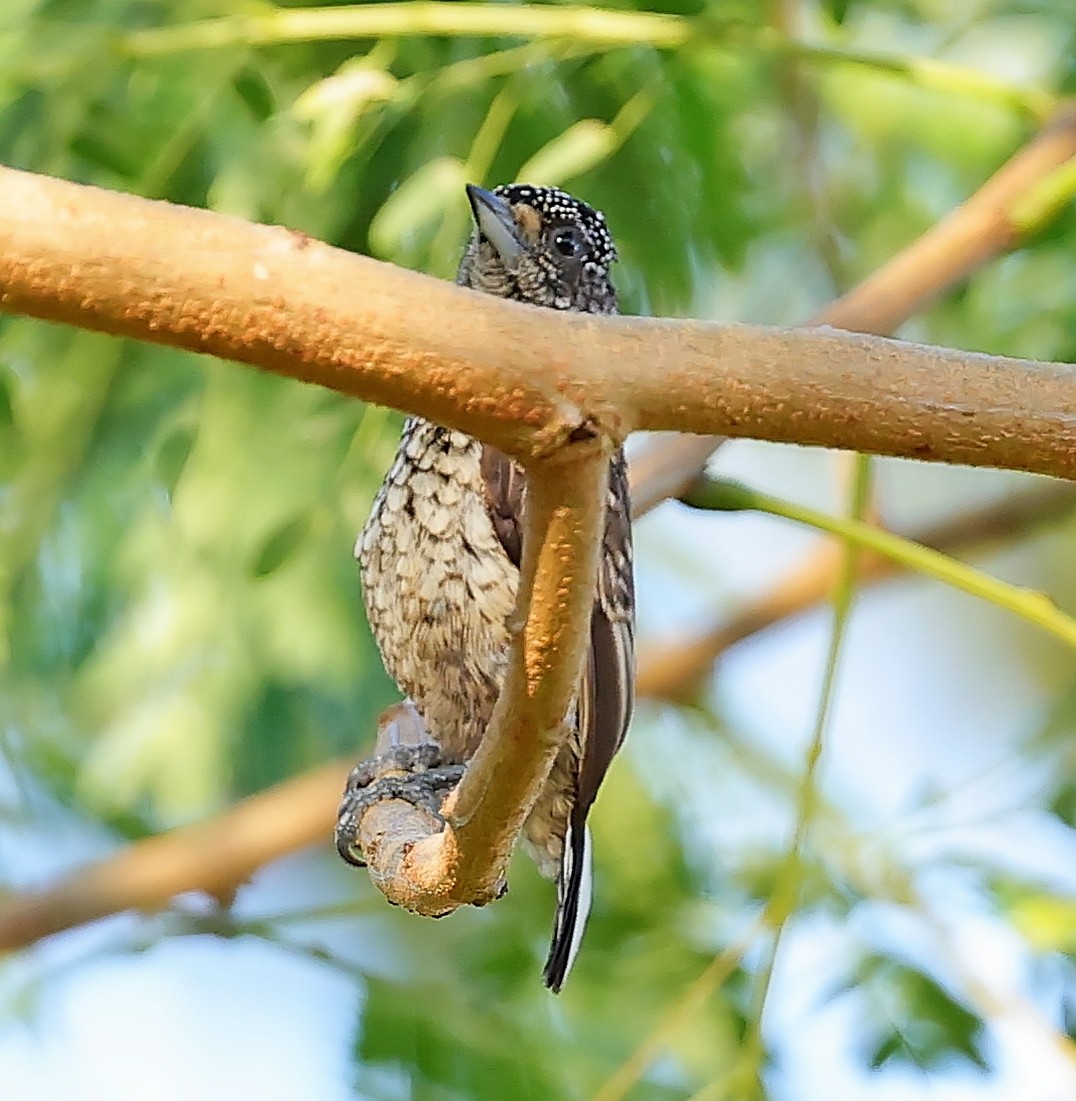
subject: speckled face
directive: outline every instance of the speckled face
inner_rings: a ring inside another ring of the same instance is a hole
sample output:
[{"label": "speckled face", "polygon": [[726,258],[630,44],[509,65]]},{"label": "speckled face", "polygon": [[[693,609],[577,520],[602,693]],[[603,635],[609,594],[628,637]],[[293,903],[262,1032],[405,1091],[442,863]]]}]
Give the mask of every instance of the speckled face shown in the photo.
[{"label": "speckled face", "polygon": [[609,268],[617,257],[603,214],[560,189],[522,184],[500,185],[489,192],[468,188],[477,226],[460,265],[457,282],[474,289],[550,308],[596,313],[616,313],[616,293],[609,279]]}]

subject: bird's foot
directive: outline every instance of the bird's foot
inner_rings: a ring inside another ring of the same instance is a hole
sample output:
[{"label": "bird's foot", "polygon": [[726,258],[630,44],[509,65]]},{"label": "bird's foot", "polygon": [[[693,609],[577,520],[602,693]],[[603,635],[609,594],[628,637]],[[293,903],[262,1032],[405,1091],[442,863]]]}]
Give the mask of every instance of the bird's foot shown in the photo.
[{"label": "bird's foot", "polygon": [[441,807],[445,797],[458,785],[465,766],[445,761],[441,749],[426,733],[421,717],[409,700],[383,712],[380,720],[377,746],[378,754],[357,764],[348,776],[336,823],[335,840],[338,852],[346,862],[361,867],[367,865],[362,849],[360,829],[363,816],[375,804],[389,800],[398,800],[426,810],[443,822]]}]

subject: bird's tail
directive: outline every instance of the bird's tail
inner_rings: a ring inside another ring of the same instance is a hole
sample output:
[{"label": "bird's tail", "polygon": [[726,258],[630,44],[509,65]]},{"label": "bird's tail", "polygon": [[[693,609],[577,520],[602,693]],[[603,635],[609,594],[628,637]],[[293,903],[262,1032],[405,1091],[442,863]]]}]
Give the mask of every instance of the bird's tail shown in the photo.
[{"label": "bird's tail", "polygon": [[561,866],[557,879],[558,898],[552,941],[543,973],[544,984],[555,993],[559,992],[573,965],[581,943],[590,909],[592,896],[592,868],[590,832],[583,824],[576,830],[569,824],[564,842]]}]

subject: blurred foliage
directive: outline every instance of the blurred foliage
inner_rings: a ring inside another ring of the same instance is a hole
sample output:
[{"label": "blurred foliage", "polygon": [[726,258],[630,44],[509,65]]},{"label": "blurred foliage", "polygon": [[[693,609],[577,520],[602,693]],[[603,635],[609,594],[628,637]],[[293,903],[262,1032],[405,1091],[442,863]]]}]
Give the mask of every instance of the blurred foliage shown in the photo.
[{"label": "blurred foliage", "polygon": [[985,1070],[987,1063],[982,1047],[983,1027],[977,1016],[958,1003],[937,981],[899,960],[872,953],[861,958],[848,988],[870,990],[878,1004],[873,1004],[860,1024],[867,1062],[874,1070],[889,1062],[905,1062],[924,1070],[934,1069],[962,1057]]},{"label": "blurred foliage", "polygon": [[[626,311],[792,323],[868,273],[971,192],[1036,129],[1054,99],[1076,88],[1071,0],[803,0],[616,3],[610,13],[663,12],[683,42],[657,49],[652,21],[615,46],[565,28],[543,36],[359,32],[368,10],[212,0],[7,0],[0,12],[0,162],[298,229],[343,246],[450,279],[469,223],[462,185],[522,179],[566,185],[606,211],[621,250],[617,278]],[[10,317],[0,322],[0,742],[14,782],[0,785],[0,819],[43,840],[75,818],[98,850],[207,813],[336,754],[358,754],[393,695],[364,622],[350,547],[393,450],[399,416],[251,370]],[[233,927],[353,974],[364,993],[354,1035],[355,1081],[363,1096],[412,1099],[593,1097],[646,1037],[661,1027],[660,1057],[628,1097],[656,1099],[742,1095],[803,1096],[780,1066],[797,1026],[782,1011],[747,1064],[762,957],[752,949],[716,995],[684,1003],[706,963],[754,922],[783,875],[804,762],[752,729],[717,685],[694,710],[648,709],[637,720],[631,752],[604,789],[595,824],[602,874],[586,949],[567,993],[553,1005],[536,980],[551,908],[550,889],[521,861],[504,904],[435,924],[388,912],[364,882],[317,854],[346,904],[343,930],[311,917],[302,937],[288,939],[283,919]],[[1063,1048],[1071,1029],[1074,902],[1065,881],[1031,867],[1019,878],[981,851],[924,859],[823,785],[799,864],[800,903],[788,935],[862,926],[881,902],[927,920],[923,868],[967,876],[966,893],[1059,967],[1068,994],[1042,1009]],[[840,1001],[858,1006],[854,1062],[880,1076],[902,1061],[940,1075],[957,1060],[989,1073],[991,1004],[974,984],[946,974],[947,950],[906,956],[873,934],[839,943]],[[1001,353],[1076,360],[1076,215],[1069,204],[1024,247],[909,325],[914,338]],[[1071,842],[1076,802],[1071,742],[1076,722],[1070,656],[1023,647],[1056,703],[1045,720],[1027,715],[1019,765],[1039,770],[1033,810]],[[697,611],[719,600],[676,536],[656,545],[671,568],[640,562],[661,603]],[[1048,542],[1031,579],[1072,607],[1072,525]],[[909,813],[933,814],[937,794],[924,788]],[[11,888],[44,875],[11,867]],[[1012,623],[999,617],[988,629],[1003,641]],[[441,5],[447,25],[465,5]],[[489,5],[506,19],[518,4]]]}]

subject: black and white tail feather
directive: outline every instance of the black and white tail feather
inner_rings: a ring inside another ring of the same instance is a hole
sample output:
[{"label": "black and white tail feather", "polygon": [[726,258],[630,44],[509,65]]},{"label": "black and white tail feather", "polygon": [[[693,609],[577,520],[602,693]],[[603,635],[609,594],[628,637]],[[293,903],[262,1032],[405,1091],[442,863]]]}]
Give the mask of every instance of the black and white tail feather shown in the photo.
[{"label": "black and white tail feather", "polygon": [[565,838],[561,865],[557,880],[557,905],[552,941],[543,972],[543,983],[557,994],[570,973],[581,945],[592,902],[593,879],[591,838],[589,829],[584,825],[577,831],[569,824]]}]

